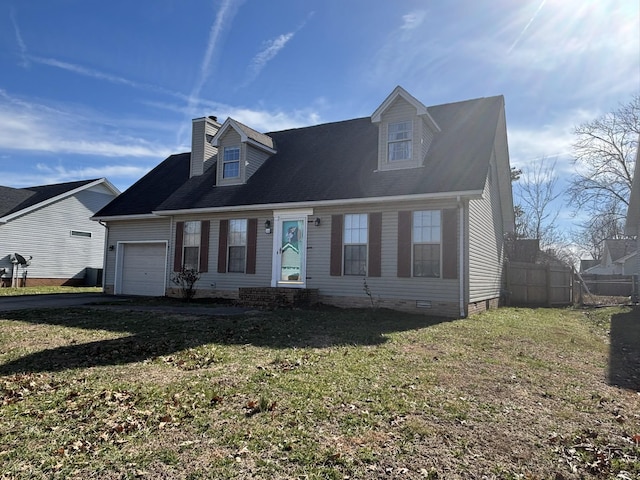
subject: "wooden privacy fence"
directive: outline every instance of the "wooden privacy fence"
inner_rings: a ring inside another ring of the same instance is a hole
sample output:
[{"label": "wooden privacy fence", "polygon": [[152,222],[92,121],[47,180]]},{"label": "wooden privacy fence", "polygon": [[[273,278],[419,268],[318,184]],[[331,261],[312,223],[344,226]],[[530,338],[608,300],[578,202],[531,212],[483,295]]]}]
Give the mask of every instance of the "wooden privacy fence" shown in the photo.
[{"label": "wooden privacy fence", "polygon": [[612,275],[586,274],[582,273],[581,277],[588,288],[589,292],[594,295],[611,296],[631,296],[637,289],[635,283],[635,277],[632,275]]},{"label": "wooden privacy fence", "polygon": [[572,305],[574,297],[574,274],[572,268],[556,265],[543,265],[519,262],[508,262],[505,266],[505,288],[506,304],[513,306],[551,307]]}]

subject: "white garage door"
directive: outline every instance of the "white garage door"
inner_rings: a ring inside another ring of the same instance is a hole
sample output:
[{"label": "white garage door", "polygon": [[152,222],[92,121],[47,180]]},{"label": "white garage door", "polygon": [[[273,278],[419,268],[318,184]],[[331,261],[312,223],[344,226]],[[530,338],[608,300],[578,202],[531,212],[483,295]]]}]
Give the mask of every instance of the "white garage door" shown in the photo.
[{"label": "white garage door", "polygon": [[166,243],[133,243],[131,244],[123,244],[122,263],[121,289],[119,289],[121,294],[151,296],[165,296]]}]

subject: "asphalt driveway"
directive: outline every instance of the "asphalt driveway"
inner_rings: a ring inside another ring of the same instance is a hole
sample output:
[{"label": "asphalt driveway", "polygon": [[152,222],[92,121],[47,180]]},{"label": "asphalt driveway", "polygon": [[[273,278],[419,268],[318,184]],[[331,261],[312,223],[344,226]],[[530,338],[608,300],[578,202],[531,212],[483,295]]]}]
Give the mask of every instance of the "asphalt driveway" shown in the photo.
[{"label": "asphalt driveway", "polygon": [[18,296],[0,296],[0,311],[12,311],[25,309],[42,308],[61,308],[70,307],[109,301],[113,301],[114,297],[99,293],[65,293],[61,294],[22,295]]}]

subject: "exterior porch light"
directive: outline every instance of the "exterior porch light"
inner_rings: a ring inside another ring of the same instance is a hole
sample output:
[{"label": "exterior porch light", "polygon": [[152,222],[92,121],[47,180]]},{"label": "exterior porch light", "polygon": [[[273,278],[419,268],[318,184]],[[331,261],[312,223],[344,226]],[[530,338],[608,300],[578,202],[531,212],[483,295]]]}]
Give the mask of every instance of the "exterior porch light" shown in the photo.
[{"label": "exterior porch light", "polygon": [[314,222],[314,224],[316,227],[320,226],[321,222],[321,219],[318,217],[317,217]]},{"label": "exterior porch light", "polygon": [[265,222],[264,227],[265,225],[265,233],[267,234],[271,234],[271,222],[268,218]]}]

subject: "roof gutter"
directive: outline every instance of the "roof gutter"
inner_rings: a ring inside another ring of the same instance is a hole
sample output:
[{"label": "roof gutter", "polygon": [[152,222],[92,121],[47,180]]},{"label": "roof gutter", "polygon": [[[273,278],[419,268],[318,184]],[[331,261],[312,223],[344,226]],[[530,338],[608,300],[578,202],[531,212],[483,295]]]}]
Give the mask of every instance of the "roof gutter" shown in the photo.
[{"label": "roof gutter", "polygon": [[372,203],[407,201],[413,201],[447,199],[452,199],[458,201],[463,197],[468,199],[481,198],[484,190],[469,190],[471,191],[449,192],[423,194],[388,196],[314,201],[259,204],[240,205],[171,210],[158,210],[152,211],[153,215],[162,216],[189,214],[231,212],[257,210],[267,210],[297,208],[317,207],[341,205],[356,205]]}]

